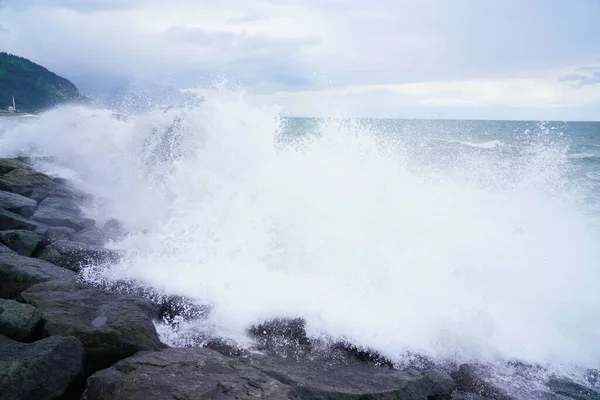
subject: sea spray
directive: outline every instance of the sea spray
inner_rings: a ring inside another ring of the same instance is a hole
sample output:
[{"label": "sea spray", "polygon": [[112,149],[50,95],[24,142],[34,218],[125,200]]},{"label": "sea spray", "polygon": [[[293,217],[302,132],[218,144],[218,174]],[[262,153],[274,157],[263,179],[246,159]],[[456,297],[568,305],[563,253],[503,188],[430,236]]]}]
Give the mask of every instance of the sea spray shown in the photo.
[{"label": "sea spray", "polygon": [[[414,131],[395,136],[360,121],[326,120],[314,124],[310,134],[302,135],[302,120],[283,119],[275,109],[253,107],[236,98],[208,101],[199,108],[162,110],[123,119],[106,110],[66,107],[49,111],[33,121],[9,128],[0,139],[1,155],[42,155],[55,157],[54,163],[42,165],[47,171],[65,174],[99,199],[87,212],[99,221],[114,217],[122,220],[133,235],[112,246],[129,251],[122,263],[97,271],[105,279],[134,279],[170,294],[186,296],[211,307],[210,317],[199,323],[215,335],[242,339],[249,325],[274,317],[305,317],[310,335],[342,336],[393,359],[409,351],[435,357],[487,361],[516,359],[533,363],[563,363],[594,367],[599,357],[600,300],[596,294],[600,242],[597,220],[582,203],[583,189],[569,181],[568,146],[534,137],[515,144],[502,137],[503,146],[447,147],[431,139],[431,132]],[[295,135],[288,133],[293,122]]]}]

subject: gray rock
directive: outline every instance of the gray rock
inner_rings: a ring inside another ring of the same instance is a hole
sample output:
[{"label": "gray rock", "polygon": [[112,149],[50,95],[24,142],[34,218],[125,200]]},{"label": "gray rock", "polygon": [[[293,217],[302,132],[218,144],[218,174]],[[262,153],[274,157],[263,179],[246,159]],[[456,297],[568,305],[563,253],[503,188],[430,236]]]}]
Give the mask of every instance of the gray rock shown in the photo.
[{"label": "gray rock", "polygon": [[590,388],[566,378],[552,378],[547,383],[548,388],[555,394],[566,397],[569,399],[582,400],[600,400],[600,393]]},{"label": "gray rock", "polygon": [[16,254],[15,252],[3,244],[0,243],[0,254],[3,253],[11,253]]},{"label": "gray rock", "polygon": [[55,279],[75,279],[76,273],[44,261],[32,258],[21,256],[15,253],[0,253],[0,298],[15,298],[24,290],[36,284]]},{"label": "gray rock", "polygon": [[156,350],[165,347],[159,340],[152,320],[156,317],[156,310],[148,300],[97,289],[80,283],[55,280],[33,286],[21,293],[20,299],[36,306],[42,313],[44,324],[44,335],[71,335],[77,337],[84,344],[86,355],[86,371],[89,373],[106,368],[116,362],[141,350]]},{"label": "gray rock", "polygon": [[95,246],[103,246],[108,243],[111,238],[109,236],[105,231],[96,227],[93,227],[82,230],[75,235],[74,234],[71,240],[75,242],[79,242]]},{"label": "gray rock", "polygon": [[95,224],[94,220],[88,218],[84,218],[82,211],[75,201],[68,199],[57,197],[48,197],[39,204],[31,219],[49,226],[67,227],[79,231],[92,226]]},{"label": "gray rock", "polygon": [[0,191],[0,207],[20,215],[24,217],[28,217],[32,216],[37,206],[37,202],[35,200],[22,196],[18,194],[4,191]]},{"label": "gray rock", "polygon": [[171,348],[161,351],[136,355],[121,361],[109,368],[96,373],[88,379],[83,399],[92,400],[177,399],[181,400],[204,399],[298,399],[293,390],[288,386],[264,374],[240,360],[229,358],[211,350],[198,348]]},{"label": "gray rock", "polygon": [[77,272],[83,267],[88,265],[109,262],[117,262],[121,255],[116,251],[100,247],[78,242],[72,242],[64,240],[59,240],[43,248],[39,254],[38,258]]},{"label": "gray rock", "polygon": [[44,174],[30,169],[15,169],[0,177],[0,190],[16,193],[30,198],[34,190],[35,189],[49,189],[55,187],[57,184]]},{"label": "gray rock", "polygon": [[29,220],[19,215],[4,209],[0,207],[0,230],[6,230],[19,229],[33,231],[40,227],[41,224],[34,221]]},{"label": "gray rock", "polygon": [[0,174],[6,174],[16,169],[30,169],[30,167],[23,162],[17,159],[9,158],[0,158]]},{"label": "gray rock", "polygon": [[451,400],[489,400],[489,399],[472,393],[458,392],[454,392],[452,395]]},{"label": "gray rock", "polygon": [[50,400],[68,398],[74,398],[83,378],[83,347],[77,338],[55,336],[28,344],[17,342],[0,335],[0,400]]},{"label": "gray rock", "polygon": [[60,240],[65,240],[70,241],[76,232],[74,229],[65,227],[49,227],[44,230],[43,234],[45,243],[50,244]]},{"label": "gray rock", "polygon": [[481,366],[470,364],[464,364],[459,367],[459,370],[452,373],[451,375],[455,382],[458,390],[468,393],[475,394],[490,400],[516,400],[510,396],[502,389],[494,385],[489,379],[486,370]]},{"label": "gray rock", "polygon": [[109,239],[115,240],[119,240],[125,236],[127,232],[125,228],[121,222],[115,219],[108,219],[105,223],[102,229]]},{"label": "gray rock", "polygon": [[290,357],[284,358],[268,356],[252,356],[248,362],[266,374],[292,387],[301,399],[398,399],[403,400],[432,399],[449,399],[455,387],[453,380],[445,373],[430,370],[421,372],[414,370],[399,371],[350,360],[339,362]]},{"label": "gray rock", "polygon": [[5,231],[0,231],[0,242],[2,243],[17,253],[24,256],[31,256],[41,243],[42,241],[42,237],[32,232],[23,230],[9,230]]},{"label": "gray rock", "polygon": [[24,304],[11,300],[0,299],[0,334],[4,335],[14,340],[24,342],[28,342],[32,337],[35,329],[40,321],[41,313],[35,307],[28,304]]},{"label": "gray rock", "polygon": [[77,190],[66,185],[60,180],[56,178],[51,178],[56,185],[51,187],[42,187],[34,188],[31,193],[29,197],[33,199],[38,202],[40,202],[48,198],[62,198],[68,200],[73,200],[79,202],[83,201],[89,198],[89,196]]}]

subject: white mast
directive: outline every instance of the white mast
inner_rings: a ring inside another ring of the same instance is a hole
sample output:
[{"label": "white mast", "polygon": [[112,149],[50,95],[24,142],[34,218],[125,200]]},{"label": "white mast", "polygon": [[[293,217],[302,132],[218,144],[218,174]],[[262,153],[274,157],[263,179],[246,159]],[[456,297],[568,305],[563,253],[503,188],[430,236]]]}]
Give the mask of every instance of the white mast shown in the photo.
[{"label": "white mast", "polygon": [[17,109],[16,108],[14,96],[12,96],[13,105],[13,109],[16,113]]}]

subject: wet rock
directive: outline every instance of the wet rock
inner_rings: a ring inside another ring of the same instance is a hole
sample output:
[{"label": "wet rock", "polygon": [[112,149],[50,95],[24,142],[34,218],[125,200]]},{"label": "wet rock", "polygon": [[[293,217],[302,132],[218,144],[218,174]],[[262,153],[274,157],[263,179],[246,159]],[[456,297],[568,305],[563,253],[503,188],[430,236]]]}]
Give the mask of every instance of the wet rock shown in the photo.
[{"label": "wet rock", "polygon": [[582,400],[600,400],[600,393],[590,388],[566,378],[552,378],[547,383],[548,388],[555,394],[566,397],[569,399]]},{"label": "wet rock", "polygon": [[472,393],[458,392],[454,392],[452,395],[451,400],[490,400],[486,398]]},{"label": "wet rock", "polygon": [[471,364],[464,364],[459,367],[458,371],[453,372],[451,375],[455,382],[458,390],[468,393],[478,395],[491,400],[516,400],[510,396],[503,390],[495,386],[489,379],[486,370],[482,367]]},{"label": "wet rock", "polygon": [[144,299],[101,290],[80,283],[65,281],[50,281],[33,286],[21,293],[21,300],[34,305],[41,311],[44,324],[44,335],[73,335],[83,342],[86,354],[86,371],[90,373],[105,368],[122,359],[142,350],[156,350],[164,347],[157,335],[152,319],[156,317],[156,310],[150,302]]},{"label": "wet rock", "polygon": [[48,197],[40,203],[37,209],[34,213],[31,219],[49,226],[67,227],[79,231],[91,227],[95,224],[94,220],[84,217],[80,207],[73,200],[57,197]]},{"label": "wet rock", "polygon": [[16,169],[30,169],[30,167],[20,160],[19,159],[9,158],[0,158],[0,174],[6,174]]},{"label": "wet rock", "polygon": [[161,351],[142,354],[123,360],[109,368],[98,372],[88,379],[83,398],[87,400],[119,400],[176,398],[180,400],[205,399],[296,399],[292,389],[288,386],[235,359],[229,358],[211,350],[198,348],[173,348]]},{"label": "wet rock", "polygon": [[36,308],[30,305],[21,303],[11,300],[0,299],[0,334],[8,337],[14,340],[25,342],[29,341],[32,337],[36,328],[40,322],[41,314]]},{"label": "wet rock", "polygon": [[3,253],[11,253],[16,254],[15,252],[3,244],[0,243],[0,254]]},{"label": "wet rock", "polygon": [[109,242],[110,238],[108,234],[103,230],[96,227],[91,227],[83,230],[72,236],[71,240],[75,242],[79,242],[95,246],[103,246]]},{"label": "wet rock", "polygon": [[306,334],[305,327],[305,320],[301,318],[288,319],[284,318],[276,318],[251,327],[248,330],[251,335],[260,341],[261,345],[265,348],[269,348],[292,346],[307,346],[311,344]]},{"label": "wet rock", "polygon": [[389,359],[383,356],[377,352],[371,349],[366,348],[357,346],[349,342],[345,341],[341,341],[334,344],[333,349],[341,350],[348,356],[360,361],[384,367],[393,368],[394,366],[393,362]]},{"label": "wet rock", "polygon": [[17,229],[33,231],[40,227],[42,225],[34,221],[29,220],[19,215],[7,210],[0,208],[0,230],[10,230]]},{"label": "wet rock", "polygon": [[47,261],[60,266],[75,271],[79,271],[83,266],[108,262],[116,262],[120,259],[120,255],[117,251],[108,249],[98,246],[89,245],[84,243],[59,240],[43,248],[37,257],[42,260]]},{"label": "wet rock", "polygon": [[48,227],[43,231],[44,241],[47,244],[51,244],[57,241],[64,240],[70,241],[73,236],[76,232],[74,229],[65,227]]},{"label": "wet rock", "polygon": [[26,197],[30,197],[35,189],[40,190],[47,190],[56,186],[56,183],[51,180],[47,175],[30,169],[15,169],[0,177],[0,190],[19,194]]},{"label": "wet rock", "polygon": [[429,371],[421,372],[413,370],[399,371],[354,361],[350,361],[342,363],[326,362],[319,360],[285,358],[262,356],[254,356],[249,359],[249,363],[268,375],[292,387],[301,399],[421,399],[436,400],[449,399],[455,387],[451,377],[444,373],[435,371]]},{"label": "wet rock", "polygon": [[22,196],[18,194],[4,191],[0,191],[0,207],[15,213],[24,217],[28,217],[32,216],[37,206],[37,202],[35,200]]},{"label": "wet rock", "polygon": [[6,231],[0,231],[0,242],[19,254],[28,257],[32,255],[41,243],[43,238],[40,236],[32,232],[23,230],[8,230]]},{"label": "wet rock", "polygon": [[36,284],[55,279],[75,279],[76,273],[44,261],[32,258],[21,256],[15,253],[0,253],[0,298],[14,299],[24,290]]},{"label": "wet rock", "polygon": [[39,400],[49,400],[75,398],[83,378],[83,347],[77,338],[56,336],[27,344],[15,341],[0,335],[0,399]]},{"label": "wet rock", "polygon": [[121,222],[115,219],[110,219],[105,222],[102,229],[108,237],[110,239],[114,240],[118,240],[122,238],[126,235],[127,231]]}]

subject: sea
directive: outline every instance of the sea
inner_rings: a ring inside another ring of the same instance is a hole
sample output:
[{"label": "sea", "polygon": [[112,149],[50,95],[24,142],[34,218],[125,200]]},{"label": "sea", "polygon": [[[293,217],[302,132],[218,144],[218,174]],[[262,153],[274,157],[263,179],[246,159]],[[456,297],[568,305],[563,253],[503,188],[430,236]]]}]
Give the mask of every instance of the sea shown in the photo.
[{"label": "sea", "polygon": [[237,99],[208,101],[197,107],[160,109],[137,115],[123,115],[108,109],[64,106],[33,117],[0,118],[0,157],[39,156],[36,168],[68,179],[95,197],[84,211],[101,224],[113,217],[123,222],[131,235],[108,246],[127,252],[125,258],[116,265],[89,266],[82,277],[94,283],[127,279],[165,293],[184,296],[211,310],[201,319],[157,326],[165,342],[183,347],[199,334],[227,338],[243,346],[250,344],[246,328],[271,318],[304,318],[309,337],[343,338],[399,362],[408,354],[421,354],[435,359],[495,364],[509,386],[527,385],[504,367],[515,361],[544,366],[544,373],[558,371],[578,379],[590,368],[600,368],[600,122],[309,118],[283,117],[277,108],[253,106]]}]

